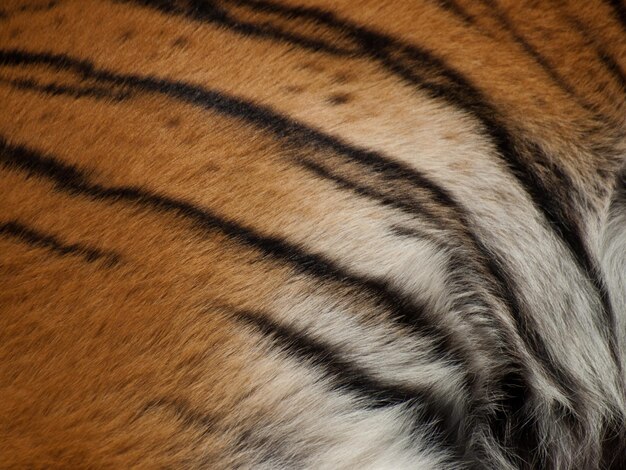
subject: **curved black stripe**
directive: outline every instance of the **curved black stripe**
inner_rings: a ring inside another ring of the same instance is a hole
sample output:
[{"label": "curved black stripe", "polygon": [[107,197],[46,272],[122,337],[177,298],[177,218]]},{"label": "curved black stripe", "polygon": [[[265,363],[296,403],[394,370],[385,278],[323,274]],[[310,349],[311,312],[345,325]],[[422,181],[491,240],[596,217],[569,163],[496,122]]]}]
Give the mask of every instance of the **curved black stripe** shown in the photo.
[{"label": "curved black stripe", "polygon": [[[332,13],[314,8],[287,6],[264,0],[226,0],[231,2],[290,16],[312,18],[322,24],[348,31],[361,46],[365,55],[381,63],[387,70],[430,93],[432,97],[441,99],[468,111],[484,124],[485,131],[495,145],[500,156],[504,157],[511,171],[549,222],[548,226],[555,230],[592,282],[602,301],[604,313],[611,330],[615,332],[615,318],[604,283],[587,248],[579,224],[569,213],[575,213],[574,204],[564,208],[561,203],[569,195],[556,193],[549,187],[562,188],[570,192],[576,186],[565,170],[554,163],[537,145],[526,144],[532,148],[523,151],[508,130],[504,120],[477,88],[459,73],[431,54],[416,47],[402,43],[390,37],[339,19]],[[540,363],[570,392],[576,389],[575,380],[564,370],[552,363],[547,347],[538,332],[528,323],[530,319],[522,316],[514,282],[502,266],[500,261],[493,259],[493,253],[472,233],[475,244],[487,261],[488,269],[500,283],[505,296],[505,301],[511,310],[521,335],[526,338]],[[609,339],[614,360],[621,367],[614,336]],[[543,173],[550,168],[555,181],[543,181],[538,175]],[[434,79],[417,70],[418,66],[436,72]],[[458,204],[449,202],[452,197],[446,196],[446,205],[459,208]],[[470,227],[465,219],[464,226]]]},{"label": "curved black stripe", "polygon": [[432,341],[432,351],[443,359],[462,366],[467,370],[467,364],[458,344],[454,344],[445,330],[427,314],[425,307],[390,287],[387,282],[350,273],[322,255],[309,253],[285,240],[276,237],[260,235],[251,229],[217,216],[205,209],[183,200],[154,193],[135,186],[105,186],[91,182],[86,174],[75,166],[66,164],[49,155],[45,155],[20,145],[11,145],[0,136],[0,164],[11,169],[17,169],[50,180],[59,190],[82,195],[98,200],[133,203],[154,210],[170,213],[184,218],[201,230],[217,231],[238,242],[256,249],[261,253],[286,263],[301,272],[329,281],[339,282],[358,290],[361,295],[368,295],[369,299],[388,311],[396,321]]},{"label": "curved black stripe", "polygon": [[436,0],[436,3],[442,8],[452,13],[458,17],[463,20],[463,22],[469,25],[475,25],[475,20],[464,8],[460,6],[456,0]]},{"label": "curved black stripe", "polygon": [[[45,64],[60,70],[75,71],[85,78],[99,80],[115,85],[128,87],[141,91],[160,93],[172,98],[243,120],[270,132],[297,148],[301,145],[325,148],[341,155],[348,160],[366,166],[376,173],[383,174],[390,180],[404,180],[423,190],[430,191],[434,200],[443,205],[452,208],[462,219],[465,226],[469,227],[462,208],[446,190],[438,186],[416,170],[385,157],[379,153],[348,145],[339,139],[323,133],[277,113],[269,108],[253,104],[221,93],[185,83],[134,75],[123,75],[96,68],[89,62],[75,59],[63,54],[30,53],[17,50],[0,50],[0,64],[11,65]],[[575,380],[562,368],[549,359],[548,349],[538,331],[532,324],[532,319],[525,315],[517,297],[515,283],[502,264],[475,234],[468,230],[495,277],[500,282],[504,301],[511,311],[519,332],[534,353],[537,359],[565,391],[576,390]],[[397,304],[401,310],[395,314],[401,321],[409,325],[414,321],[403,300]]]},{"label": "curved black stripe", "polygon": [[[375,378],[357,365],[342,358],[341,353],[330,345],[320,342],[285,325],[278,324],[266,315],[237,310],[233,312],[236,318],[252,325],[265,335],[271,338],[284,350],[306,361],[332,378],[333,384],[338,390],[346,390],[368,399],[368,405],[374,408],[404,404],[418,407],[421,421],[430,424],[440,439],[452,447],[459,447],[462,441],[463,429],[461,417],[453,402],[442,394],[435,395],[434,392],[400,384],[386,384]],[[460,456],[465,452],[459,450]]]},{"label": "curved black stripe", "polygon": [[572,86],[561,76],[553,65],[540,53],[538,49],[525,39],[517,29],[504,11],[502,11],[495,0],[481,0],[493,13],[504,29],[508,31],[513,39],[544,71],[557,86],[576,101],[580,106],[597,116],[595,117],[600,117],[597,107],[589,103],[580,96]]},{"label": "curved black stripe", "polygon": [[340,175],[327,168],[304,157],[298,160],[293,159],[294,163],[308,170],[314,174],[322,178],[333,182],[339,187],[353,192],[358,195],[375,201],[382,205],[391,207],[420,217],[431,222],[435,222],[439,219],[433,212],[428,209],[422,204],[409,195],[405,197],[393,197],[369,186]]},{"label": "curved black stripe", "polygon": [[593,49],[598,59],[605,67],[608,72],[612,75],[623,90],[626,90],[626,73],[622,67],[608,51],[600,44],[598,42],[594,35],[584,23],[575,17],[568,15],[567,18],[571,25],[573,31],[581,35],[589,47]]},{"label": "curved black stripe", "polygon": [[[281,15],[285,18],[306,18],[326,27],[338,30],[345,36],[351,38],[358,47],[355,53],[359,56],[368,57],[382,65],[388,71],[427,92],[431,97],[443,100],[468,112],[482,123],[484,131],[494,144],[499,155],[530,197],[532,201],[548,222],[547,227],[555,231],[568,248],[588,278],[592,279],[600,297],[605,298],[609,294],[601,292],[602,282],[586,245],[578,221],[571,215],[578,212],[575,198],[584,196],[574,185],[564,186],[560,176],[567,175],[566,171],[549,158],[538,145],[528,144],[528,139],[516,139],[508,128],[506,121],[479,90],[466,78],[429,52],[412,45],[403,43],[391,37],[337,18],[333,13],[315,8],[283,5],[265,0],[226,0],[231,3]],[[603,303],[608,323],[615,324],[609,304]],[[141,3],[162,9],[163,1],[137,0]],[[572,182],[573,178],[567,177],[567,182]]]},{"label": "curved black stripe", "polygon": [[271,25],[270,23],[250,22],[235,18],[225,9],[219,6],[214,0],[193,0],[184,3],[174,0],[115,0],[122,2],[133,2],[148,7],[156,8],[164,13],[182,15],[195,20],[214,23],[228,28],[243,35],[252,35],[268,39],[282,41],[314,51],[341,56],[351,55],[356,52],[351,48],[333,44],[331,42],[289,32],[279,27]]},{"label": "curved black stripe", "polygon": [[[136,421],[147,414],[158,412],[165,412],[174,416],[181,425],[190,428],[197,428],[201,430],[200,439],[209,434],[229,435],[233,440],[234,455],[239,451],[255,451],[255,462],[261,464],[265,461],[272,466],[276,466],[279,461],[283,468],[300,468],[291,449],[283,449],[284,444],[276,439],[269,439],[263,436],[263,423],[256,423],[252,429],[246,423],[239,423],[235,428],[224,421],[224,414],[213,411],[209,412],[199,409],[186,399],[178,397],[162,397],[151,400],[144,404],[142,408],[136,412],[132,420]],[[207,453],[198,465],[198,468],[214,468],[216,465],[214,453]],[[270,420],[267,424],[271,430],[273,424]]]},{"label": "curved black stripe", "polygon": [[624,70],[611,54],[604,48],[602,44],[599,44],[594,35],[585,24],[576,18],[570,15],[567,15],[567,19],[571,24],[573,29],[582,36],[589,47],[593,49],[599,61],[603,64],[606,69],[615,79],[617,83],[621,86],[622,90],[626,89],[626,74]]},{"label": "curved black stripe", "polygon": [[99,260],[104,260],[108,266],[112,266],[118,263],[121,258],[117,253],[110,251],[105,251],[77,243],[69,244],[62,242],[58,237],[36,230],[21,223],[15,220],[0,222],[0,236],[4,236],[13,238],[26,244],[47,249],[61,256],[70,255],[78,256],[89,262],[93,262]]},{"label": "curved black stripe", "polygon": [[118,86],[139,91],[159,93],[175,99],[248,122],[263,130],[270,132],[295,148],[306,146],[310,148],[322,147],[339,154],[350,161],[360,164],[379,174],[384,174],[389,180],[400,179],[405,180],[423,190],[427,190],[435,201],[448,207],[459,207],[448,192],[417,170],[387,157],[378,152],[350,145],[338,138],[324,133],[278,113],[267,107],[249,102],[214,90],[209,90],[183,82],[129,74],[118,74],[101,69],[96,69],[90,62],[75,59],[63,54],[30,53],[17,50],[0,50],[0,65],[15,65],[44,64],[61,70],[77,72],[85,79],[93,79]]}]

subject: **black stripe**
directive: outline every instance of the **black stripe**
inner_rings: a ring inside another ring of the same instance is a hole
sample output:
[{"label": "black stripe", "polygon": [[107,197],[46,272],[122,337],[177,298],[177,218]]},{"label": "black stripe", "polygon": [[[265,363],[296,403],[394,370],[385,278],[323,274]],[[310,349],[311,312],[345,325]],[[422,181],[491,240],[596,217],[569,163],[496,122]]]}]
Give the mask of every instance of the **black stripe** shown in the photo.
[{"label": "black stripe", "polygon": [[617,82],[623,90],[626,88],[626,74],[618,62],[606,50],[601,43],[600,45],[594,35],[585,24],[576,18],[570,15],[567,15],[567,19],[571,23],[573,30],[580,34],[584,39],[588,46],[593,49],[598,59],[604,66],[609,73],[612,74]]},{"label": "black stripe", "polygon": [[[450,239],[441,240],[435,236],[430,234],[427,232],[414,227],[408,227],[398,224],[394,224],[389,227],[390,232],[394,235],[399,237],[412,238],[425,241],[437,247],[441,252],[450,253],[454,248],[454,244],[450,243],[446,243]],[[468,265],[467,260],[464,260],[464,265]]]},{"label": "black stripe", "polygon": [[475,26],[475,20],[464,8],[460,6],[456,0],[437,0],[437,4],[442,8],[452,13],[456,16],[463,20],[464,23]]},{"label": "black stripe", "polygon": [[243,35],[251,35],[272,40],[282,41],[314,51],[341,56],[353,55],[356,51],[349,46],[337,45],[327,41],[289,32],[265,22],[261,23],[248,22],[235,18],[224,9],[211,0],[192,0],[183,4],[175,0],[115,0],[126,3],[130,2],[157,9],[165,13],[183,15],[194,20],[214,23],[228,28]]},{"label": "black stripe", "polygon": [[596,54],[605,67],[616,79],[616,80],[621,86],[622,90],[626,89],[626,74],[622,68],[615,60],[611,55],[602,48],[598,47],[595,47]]},{"label": "black stripe", "polygon": [[[471,113],[484,124],[486,132],[508,165],[510,170],[530,196],[533,202],[549,222],[548,227],[553,229],[569,249],[573,257],[591,281],[602,302],[605,320],[613,334],[608,338],[613,358],[621,371],[621,362],[617,350],[615,319],[608,293],[601,275],[584,241],[581,228],[572,214],[577,212],[576,205],[570,199],[576,186],[565,170],[548,157],[538,145],[527,141],[523,148],[508,131],[505,122],[477,88],[459,73],[431,54],[414,46],[402,43],[391,37],[339,19],[333,13],[316,8],[287,6],[264,0],[226,0],[231,3],[248,6],[257,10],[281,14],[288,18],[295,17],[311,19],[324,26],[338,29],[344,34],[349,34],[362,49],[361,54],[380,62],[386,69],[429,92],[434,98],[443,99]],[[566,379],[567,374],[547,361],[547,348],[537,332],[533,331],[539,359],[555,377],[567,382],[566,389],[574,389],[574,378]],[[522,336],[526,337],[529,330],[528,320],[520,320],[519,302],[513,302],[519,308],[513,311]],[[492,272],[497,272],[500,279],[505,276],[509,279],[504,285],[513,284],[501,268],[494,268],[495,263],[491,263]],[[453,208],[459,206],[447,195],[438,201]],[[544,174],[549,169],[550,180],[544,181],[539,175]],[[435,73],[435,78],[428,77],[427,72]],[[415,71],[426,68],[426,74]],[[485,246],[484,254],[489,253]]]},{"label": "black stripe", "polygon": [[119,263],[121,257],[117,254],[111,251],[105,251],[97,249],[81,244],[68,244],[60,241],[58,237],[52,235],[46,234],[25,225],[17,221],[11,220],[12,221],[0,222],[0,236],[5,236],[13,238],[29,245],[47,249],[60,256],[71,255],[82,257],[86,262],[93,262],[99,260],[104,260],[109,267]]},{"label": "black stripe", "polygon": [[[547,227],[553,229],[570,250],[574,258],[597,287],[603,284],[599,278],[577,222],[571,215],[577,211],[574,199],[581,196],[581,190],[572,191],[575,186],[563,186],[554,170],[565,176],[566,171],[558,166],[536,144],[529,149],[507,129],[506,121],[473,84],[467,79],[430,53],[417,47],[400,42],[390,37],[338,19],[334,14],[317,8],[293,7],[262,0],[231,0],[231,2],[258,10],[282,15],[286,18],[304,18],[312,20],[326,27],[333,28],[350,37],[359,47],[357,55],[368,57],[378,62],[388,71],[427,92],[432,98],[441,99],[470,113],[483,124],[484,131],[492,141],[511,172],[530,196],[532,201],[548,222]],[[140,2],[159,7],[163,2],[155,3],[148,0]],[[547,172],[545,162],[550,162]]]},{"label": "black stripe", "polygon": [[[123,75],[96,68],[89,62],[60,54],[29,53],[16,50],[0,50],[0,64],[10,65],[45,64],[61,70],[73,70],[88,79],[94,79],[139,90],[157,93],[249,122],[262,129],[270,132],[297,148],[304,145],[331,150],[354,162],[368,167],[375,173],[383,174],[390,180],[405,180],[418,188],[430,191],[434,200],[442,205],[452,208],[460,215],[464,213],[448,192],[431,181],[418,171],[385,157],[379,153],[351,146],[340,140],[278,114],[269,108],[257,105],[213,91],[185,83],[134,75]],[[490,251],[472,232],[468,230],[480,252],[484,255],[490,270],[501,283],[503,298],[510,309],[519,331],[537,358],[565,390],[575,390],[575,380],[549,357],[546,346],[536,328],[531,325],[532,319],[524,314],[516,295],[516,287],[511,277],[505,271],[501,262],[494,259]],[[396,316],[406,324],[415,323],[415,313],[410,313],[404,300],[397,303],[400,312]],[[521,177],[534,178],[533,173],[522,167]],[[497,133],[503,145],[510,145],[509,141]],[[304,260],[302,264],[312,264]],[[534,187],[531,180],[529,187]]]},{"label": "black stripe", "polygon": [[88,97],[103,99],[107,98],[113,101],[122,101],[131,97],[130,92],[112,90],[110,87],[76,86],[62,85],[51,83],[41,84],[32,79],[7,79],[0,77],[0,84],[12,86],[19,89],[36,91],[42,93],[53,95],[62,95],[71,96],[75,98]]},{"label": "black stripe", "polygon": [[329,281],[339,282],[358,290],[361,294],[368,294],[369,299],[388,311],[399,323],[408,327],[414,332],[432,340],[432,352],[442,359],[463,366],[467,371],[467,365],[458,345],[452,342],[447,332],[435,321],[430,321],[425,307],[390,287],[386,281],[357,275],[340,268],[334,262],[319,254],[312,254],[280,238],[260,235],[251,229],[217,216],[207,210],[180,199],[158,194],[133,186],[105,186],[90,182],[88,176],[76,167],[61,162],[49,155],[44,155],[20,145],[12,145],[0,136],[0,164],[12,169],[17,169],[50,180],[59,190],[87,196],[94,199],[133,203],[154,210],[170,213],[184,218],[202,230],[217,231],[238,242],[256,249],[263,254],[289,264],[299,271]]},{"label": "black stripe", "polygon": [[129,74],[117,74],[101,69],[96,69],[90,62],[75,59],[63,54],[30,53],[17,50],[0,50],[0,65],[12,65],[45,64],[61,70],[74,71],[86,79],[94,79],[118,86],[135,89],[139,91],[159,93],[178,100],[251,123],[259,128],[272,133],[297,148],[303,146],[314,147],[322,147],[340,154],[349,160],[363,165],[378,173],[384,173],[388,179],[401,179],[409,181],[417,187],[429,191],[438,203],[452,207],[457,205],[448,192],[433,182],[419,171],[376,152],[350,145],[340,139],[321,132],[278,113],[267,107],[249,102],[214,90],[209,90],[183,82]]},{"label": "black stripe", "polygon": [[613,10],[614,15],[621,25],[624,30],[626,30],[626,8],[621,0],[607,0],[607,2]]},{"label": "black stripe", "polygon": [[539,51],[531,44],[518,32],[513,23],[503,11],[499,7],[495,0],[481,0],[486,6],[490,8],[504,29],[508,31],[513,39],[527,54],[531,56],[557,86],[576,101],[580,106],[600,118],[599,112],[596,106],[585,101],[576,91],[557,71]]},{"label": "black stripe", "polygon": [[[284,468],[298,468],[302,466],[295,463],[297,456],[293,455],[292,449],[283,449],[283,443],[267,437],[264,424],[256,422],[252,427],[245,421],[237,423],[235,428],[224,421],[224,414],[197,410],[187,399],[176,397],[162,397],[148,402],[133,416],[133,422],[147,414],[164,411],[174,416],[181,425],[188,428],[199,428],[202,432],[198,438],[202,439],[210,434],[229,435],[234,454],[243,451],[254,451],[255,455],[254,462],[260,464],[265,463],[276,466],[279,462]],[[209,452],[207,455],[203,455],[199,468],[214,468],[216,464],[216,456]],[[272,429],[275,423],[268,419],[267,428]],[[187,443],[195,447],[199,445],[192,441]]]},{"label": "black stripe", "polygon": [[[404,404],[418,407],[421,421],[432,425],[436,433],[448,446],[457,447],[461,443],[464,430],[458,410],[456,412],[454,403],[441,394],[435,396],[434,392],[404,385],[383,383],[355,364],[342,358],[341,353],[333,347],[285,325],[278,324],[267,316],[262,314],[243,311],[234,311],[234,317],[254,326],[265,335],[271,338],[284,350],[306,361],[332,378],[333,384],[337,389],[349,391],[367,399],[369,406],[374,408]],[[459,450],[461,456],[464,452]]]},{"label": "black stripe", "polygon": [[325,167],[303,157],[299,159],[293,159],[294,163],[308,170],[319,177],[333,182],[339,187],[353,192],[358,195],[375,201],[382,205],[394,208],[408,213],[412,215],[418,215],[427,220],[432,222],[437,221],[438,217],[431,211],[408,194],[404,196],[393,197],[371,187],[352,180],[345,176],[342,176]]}]

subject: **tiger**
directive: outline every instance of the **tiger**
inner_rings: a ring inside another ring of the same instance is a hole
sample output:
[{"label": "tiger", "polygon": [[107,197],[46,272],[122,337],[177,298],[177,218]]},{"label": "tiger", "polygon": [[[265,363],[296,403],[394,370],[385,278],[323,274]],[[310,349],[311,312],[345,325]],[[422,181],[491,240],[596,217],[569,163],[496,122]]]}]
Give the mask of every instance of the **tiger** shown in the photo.
[{"label": "tiger", "polygon": [[0,469],[156,468],[191,469],[626,469],[626,4],[613,0],[1,0],[0,15]]}]

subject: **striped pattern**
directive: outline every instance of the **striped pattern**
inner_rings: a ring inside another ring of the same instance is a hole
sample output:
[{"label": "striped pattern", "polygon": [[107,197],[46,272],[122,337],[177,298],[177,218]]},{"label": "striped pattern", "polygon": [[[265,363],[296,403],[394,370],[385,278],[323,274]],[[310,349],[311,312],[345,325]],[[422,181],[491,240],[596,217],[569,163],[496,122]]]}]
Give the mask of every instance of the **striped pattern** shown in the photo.
[{"label": "striped pattern", "polygon": [[622,469],[626,461],[626,7],[619,1],[420,0],[416,2],[300,0],[7,0],[0,5],[0,400],[0,468],[79,467],[466,469]]}]

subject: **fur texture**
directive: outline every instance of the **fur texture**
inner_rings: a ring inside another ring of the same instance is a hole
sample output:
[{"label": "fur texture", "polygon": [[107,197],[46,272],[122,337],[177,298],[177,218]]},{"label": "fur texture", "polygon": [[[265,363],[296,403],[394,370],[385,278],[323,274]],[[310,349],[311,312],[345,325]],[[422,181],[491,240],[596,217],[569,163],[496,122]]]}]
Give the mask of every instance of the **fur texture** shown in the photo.
[{"label": "fur texture", "polygon": [[123,0],[2,1],[0,11],[0,468],[420,469],[624,469],[626,462],[626,9],[620,1],[534,0]]}]

